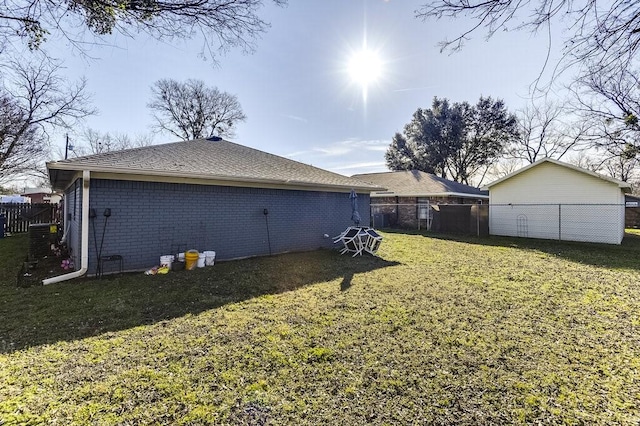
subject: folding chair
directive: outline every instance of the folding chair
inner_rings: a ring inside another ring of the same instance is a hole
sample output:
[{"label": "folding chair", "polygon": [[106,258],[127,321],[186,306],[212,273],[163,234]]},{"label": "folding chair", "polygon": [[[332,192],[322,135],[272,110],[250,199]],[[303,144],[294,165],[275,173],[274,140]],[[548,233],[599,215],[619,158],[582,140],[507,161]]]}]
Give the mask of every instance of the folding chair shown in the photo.
[{"label": "folding chair", "polygon": [[359,234],[360,230],[357,228],[349,228],[344,234],[337,242],[341,241],[343,244],[343,248],[340,253],[343,254],[349,252],[353,252],[354,256],[361,253],[362,249],[361,239],[360,241]]},{"label": "folding chair", "polygon": [[373,229],[366,229],[366,233],[368,237],[364,250],[373,255],[376,254],[383,239],[384,238]]},{"label": "folding chair", "polygon": [[333,243],[335,244],[341,241],[350,230],[356,228],[349,226],[351,227],[347,227],[346,230],[341,233],[335,237],[333,237]]}]

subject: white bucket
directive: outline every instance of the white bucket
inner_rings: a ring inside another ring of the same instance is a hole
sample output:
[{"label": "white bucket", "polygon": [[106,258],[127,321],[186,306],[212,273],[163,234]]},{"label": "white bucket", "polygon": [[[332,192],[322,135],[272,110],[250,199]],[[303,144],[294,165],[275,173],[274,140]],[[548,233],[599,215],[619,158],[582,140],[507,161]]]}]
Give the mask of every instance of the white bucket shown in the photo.
[{"label": "white bucket", "polygon": [[186,261],[185,260],[185,253],[183,252],[179,253],[178,254],[178,260],[182,262]]},{"label": "white bucket", "polygon": [[205,256],[205,262],[206,266],[213,266],[215,261],[215,255],[216,255],[215,251],[204,251],[203,253]]},{"label": "white bucket", "polygon": [[199,255],[197,263],[197,267],[200,268],[205,267],[205,263],[206,257],[204,253],[199,253]]},{"label": "white bucket", "polygon": [[170,270],[171,268],[173,260],[174,262],[175,257],[172,255],[165,255],[160,257],[160,266],[167,266]]}]

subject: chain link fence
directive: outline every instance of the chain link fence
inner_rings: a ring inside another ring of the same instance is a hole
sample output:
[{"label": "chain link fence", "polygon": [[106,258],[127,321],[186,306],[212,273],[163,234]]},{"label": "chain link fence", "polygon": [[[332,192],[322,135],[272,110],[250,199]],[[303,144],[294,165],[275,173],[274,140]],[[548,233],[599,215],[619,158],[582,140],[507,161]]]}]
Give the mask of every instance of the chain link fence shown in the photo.
[{"label": "chain link fence", "polygon": [[618,244],[624,235],[625,221],[625,206],[621,204],[509,204],[505,205],[493,204],[489,206],[489,224],[491,235],[497,235],[575,241],[600,242]]},{"label": "chain link fence", "polygon": [[[373,204],[371,206],[371,222],[374,227],[385,228],[423,229],[437,232],[483,236],[494,235],[561,240],[600,242],[618,244],[624,235],[625,221],[625,205],[621,204],[432,204],[428,203],[386,204]],[[626,212],[627,223],[630,217],[637,217]]]},{"label": "chain link fence", "polygon": [[488,225],[489,209],[487,204],[433,204],[427,203],[385,203],[371,204],[371,222],[373,227],[382,228],[413,229],[423,229],[436,232],[483,236],[487,236],[489,231]]}]

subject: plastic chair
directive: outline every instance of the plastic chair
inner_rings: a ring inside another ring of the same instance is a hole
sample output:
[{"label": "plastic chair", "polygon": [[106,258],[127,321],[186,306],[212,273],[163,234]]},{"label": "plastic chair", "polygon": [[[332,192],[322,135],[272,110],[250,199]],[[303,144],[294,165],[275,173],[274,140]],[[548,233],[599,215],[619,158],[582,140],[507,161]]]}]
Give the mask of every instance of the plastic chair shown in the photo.
[{"label": "plastic chair", "polygon": [[367,241],[363,249],[374,256],[377,252],[383,239],[384,238],[373,229],[367,229],[366,232],[368,236]]},{"label": "plastic chair", "polygon": [[335,237],[333,237],[333,243],[335,244],[341,241],[350,230],[356,228],[349,226],[351,227],[348,227],[341,233]]},{"label": "plastic chair", "polygon": [[357,228],[350,227],[344,234],[337,242],[341,241],[343,244],[343,249],[341,250],[341,254],[344,254],[348,252],[353,252],[354,256],[361,253],[362,247],[359,235],[360,230]]}]

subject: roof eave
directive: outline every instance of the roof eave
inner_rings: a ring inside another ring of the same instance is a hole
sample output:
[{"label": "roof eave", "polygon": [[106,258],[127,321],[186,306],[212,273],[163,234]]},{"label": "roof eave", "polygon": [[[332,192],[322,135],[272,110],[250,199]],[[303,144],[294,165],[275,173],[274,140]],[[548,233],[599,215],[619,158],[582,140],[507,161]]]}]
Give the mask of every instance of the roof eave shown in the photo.
[{"label": "roof eave", "polygon": [[80,167],[71,164],[56,162],[51,162],[46,164],[49,171],[50,178],[53,182],[53,178],[52,171],[59,171],[78,172],[82,170],[86,170],[93,173],[100,173],[118,175],[150,176],[180,179],[187,179],[218,182],[238,183],[301,188],[302,189],[317,188],[347,191],[353,190],[370,193],[370,192],[383,190],[383,187],[367,185],[352,185],[332,184],[294,180],[253,178],[219,175],[191,173],[188,176],[181,172],[151,170],[139,169],[138,170],[117,168],[118,167],[93,166],[89,165]]},{"label": "roof eave", "polygon": [[620,180],[605,176],[599,174],[579,167],[550,158],[545,157],[520,169],[513,172],[480,188],[483,190],[490,190],[491,187],[503,182],[532,168],[546,162],[571,169],[575,171],[589,175],[615,184],[626,193],[631,192],[631,186],[626,182],[620,181]]},{"label": "roof eave", "polygon": [[407,197],[455,197],[472,198],[489,199],[489,195],[452,192],[426,193],[410,193],[388,192],[374,192],[370,195],[373,197],[386,197],[390,196]]}]

